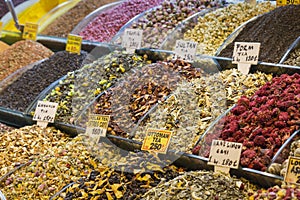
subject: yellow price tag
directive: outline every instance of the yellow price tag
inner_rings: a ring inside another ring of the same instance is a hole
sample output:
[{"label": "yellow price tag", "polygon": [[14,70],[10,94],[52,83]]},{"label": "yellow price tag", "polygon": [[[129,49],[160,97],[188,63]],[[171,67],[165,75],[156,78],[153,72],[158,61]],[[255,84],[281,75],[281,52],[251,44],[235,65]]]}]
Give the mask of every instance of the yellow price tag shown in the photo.
[{"label": "yellow price tag", "polygon": [[161,153],[165,154],[167,152],[167,148],[168,148],[172,133],[172,132],[167,130],[153,129],[147,129],[146,136],[144,140],[142,145],[141,150],[152,151],[157,153]]},{"label": "yellow price tag", "polygon": [[296,184],[300,184],[300,158],[298,157],[294,157],[290,156],[288,161],[288,165],[286,175],[285,173],[284,181],[289,183]]},{"label": "yellow price tag", "polygon": [[80,36],[75,35],[71,34],[69,34],[67,38],[66,51],[70,52],[71,53],[77,53],[79,56],[81,49],[82,37]]},{"label": "yellow price tag", "polygon": [[33,23],[26,23],[24,27],[24,30],[22,35],[23,39],[26,39],[36,41],[38,29],[38,25]]},{"label": "yellow price tag", "polygon": [[300,4],[300,0],[276,0],[276,6],[280,6],[289,5],[291,4],[296,5]]}]

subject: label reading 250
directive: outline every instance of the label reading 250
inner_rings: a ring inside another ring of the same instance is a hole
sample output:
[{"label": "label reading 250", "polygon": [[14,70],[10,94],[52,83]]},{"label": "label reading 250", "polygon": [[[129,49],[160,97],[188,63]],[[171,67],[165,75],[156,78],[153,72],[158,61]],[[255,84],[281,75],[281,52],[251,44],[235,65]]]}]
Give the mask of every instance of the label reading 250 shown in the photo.
[{"label": "label reading 250", "polygon": [[172,133],[172,132],[167,130],[153,129],[148,129],[146,133],[146,136],[143,142],[143,144],[141,150],[152,151],[158,153],[166,153],[168,148]]}]

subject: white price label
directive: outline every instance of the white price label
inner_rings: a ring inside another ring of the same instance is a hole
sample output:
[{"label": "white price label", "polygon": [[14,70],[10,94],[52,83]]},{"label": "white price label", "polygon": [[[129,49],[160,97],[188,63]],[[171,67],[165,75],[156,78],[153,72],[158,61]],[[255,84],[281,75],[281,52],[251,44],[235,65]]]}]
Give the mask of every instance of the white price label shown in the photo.
[{"label": "white price label", "polygon": [[213,140],[210,152],[208,164],[210,165],[214,165],[219,166],[230,168],[238,168],[242,147],[242,143],[229,142],[220,140]]},{"label": "white price label", "polygon": [[122,40],[122,47],[126,48],[126,52],[127,51],[131,53],[132,53],[137,49],[141,48],[142,39],[143,35],[143,30],[135,29],[125,29],[125,31]]},{"label": "white price label", "polygon": [[258,62],[259,52],[261,43],[241,42],[235,42],[234,45],[233,59],[232,63],[235,64],[241,63],[248,64],[257,64]]},{"label": "white price label", "polygon": [[197,48],[197,44],[196,42],[180,40],[178,40],[176,41],[175,50],[175,54],[177,58],[190,62],[194,62],[192,61],[194,60]]},{"label": "white price label", "polygon": [[[53,123],[56,113],[58,105],[58,103],[49,102],[43,101],[38,101],[35,112],[33,118],[34,121],[42,122]],[[43,124],[42,126],[44,126]],[[47,127],[47,124],[46,125]]]},{"label": "white price label", "polygon": [[110,116],[109,115],[105,115],[91,114],[89,117],[89,119],[86,130],[86,133],[90,138],[98,143],[98,142],[100,139],[100,137],[105,137],[106,135],[107,130],[110,118]]}]

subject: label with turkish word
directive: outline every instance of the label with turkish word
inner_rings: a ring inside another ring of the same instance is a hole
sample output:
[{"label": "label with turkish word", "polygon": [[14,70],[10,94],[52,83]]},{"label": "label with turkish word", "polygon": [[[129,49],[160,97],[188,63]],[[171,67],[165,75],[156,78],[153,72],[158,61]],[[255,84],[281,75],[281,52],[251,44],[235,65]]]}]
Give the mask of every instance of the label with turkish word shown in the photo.
[{"label": "label with turkish word", "polygon": [[67,51],[71,53],[75,53],[79,55],[81,50],[82,38],[82,37],[77,35],[69,34],[67,38],[66,51]]},{"label": "label with turkish word", "polygon": [[234,45],[233,59],[232,63],[234,64],[243,63],[252,64],[256,64],[258,63],[258,59],[260,47],[261,44],[260,43],[248,42],[235,42]]},{"label": "label with turkish word", "polygon": [[137,49],[141,48],[142,39],[143,35],[143,30],[137,29],[125,29],[125,31],[122,38],[122,47],[126,48],[126,51],[130,53],[132,53]]},{"label": "label with turkish word", "polygon": [[53,123],[56,113],[58,105],[58,103],[49,102],[45,101],[38,101],[35,112],[33,118],[34,121],[38,121],[38,125],[43,126],[41,127],[46,127],[48,123]]},{"label": "label with turkish word", "polygon": [[110,115],[104,115],[94,114],[90,114],[89,117],[88,124],[87,122],[86,134],[91,138],[98,143],[98,142],[100,139],[100,137],[106,137],[106,134],[110,118]]},{"label": "label with turkish word", "polygon": [[242,147],[242,143],[229,142],[220,140],[213,140],[210,152],[208,163],[209,165],[213,165],[226,167],[231,168],[238,168]]},{"label": "label with turkish word", "polygon": [[33,23],[26,23],[24,27],[24,32],[23,30],[22,38],[25,39],[36,41],[37,37],[38,27],[38,25]]},{"label": "label with turkish word", "polygon": [[142,145],[141,150],[152,151],[157,153],[161,153],[165,154],[167,151],[169,144],[171,138],[172,132],[167,130],[153,129],[147,129],[146,136],[144,140]]},{"label": "label with turkish word", "polygon": [[180,59],[184,60],[188,62],[193,62],[193,60],[194,60],[197,48],[197,43],[192,41],[177,40],[176,42],[175,49],[175,56]]},{"label": "label with turkish word", "polygon": [[293,4],[296,5],[300,4],[300,0],[276,0],[276,6],[281,6]]},{"label": "label with turkish word", "polygon": [[300,184],[300,158],[298,157],[294,157],[290,156],[288,162],[288,166],[286,174],[285,173],[284,181],[289,183],[296,184]]}]

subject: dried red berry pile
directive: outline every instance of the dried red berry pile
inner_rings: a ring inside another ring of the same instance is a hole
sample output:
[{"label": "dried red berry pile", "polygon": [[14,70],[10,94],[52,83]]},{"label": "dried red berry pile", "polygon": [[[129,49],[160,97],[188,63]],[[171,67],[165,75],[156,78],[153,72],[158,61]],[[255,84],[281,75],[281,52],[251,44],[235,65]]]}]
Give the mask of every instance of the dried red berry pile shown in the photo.
[{"label": "dried red berry pile", "polygon": [[205,137],[204,142],[206,145],[195,147],[195,149],[200,149],[199,154],[208,158],[211,141],[214,139],[219,139],[234,142],[243,143],[243,148],[240,163],[242,167],[246,167],[263,171],[265,171],[271,160],[278,150],[290,136],[292,133],[300,128],[299,124],[300,118],[300,74],[295,74],[291,76],[284,74],[279,77],[272,78],[272,81],[261,87],[251,98],[241,97],[235,107],[231,110],[230,114],[225,117],[220,121],[215,129],[213,134],[209,134]]}]

